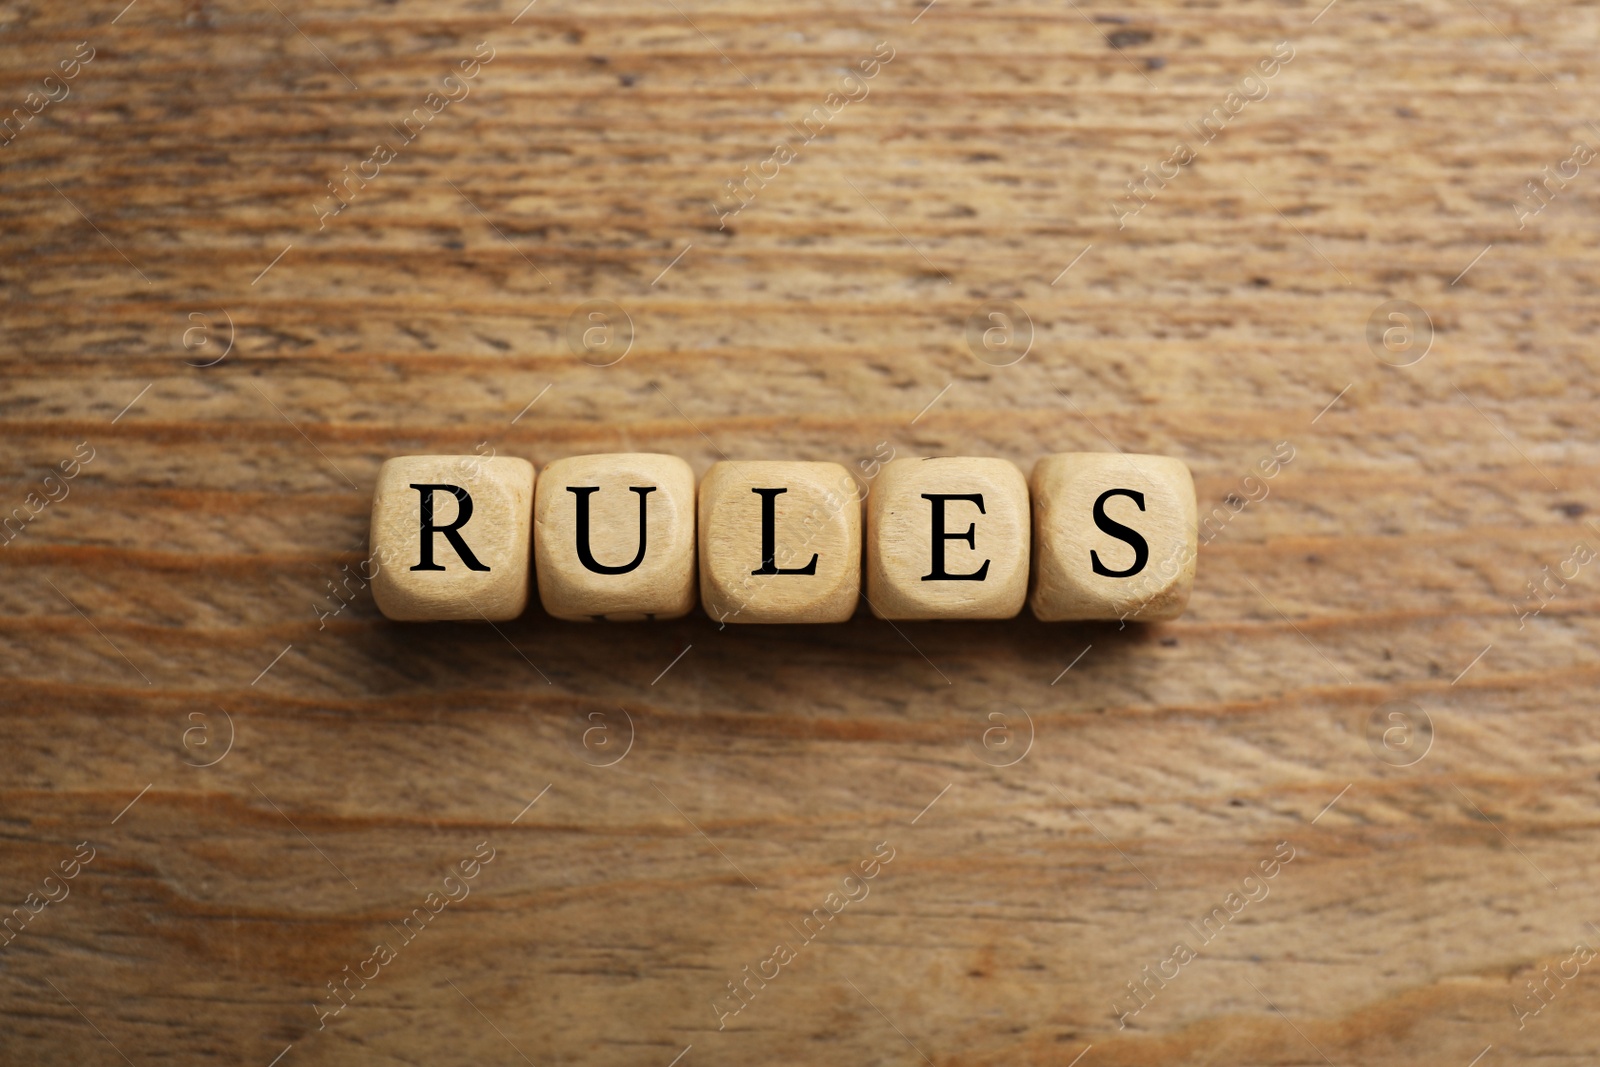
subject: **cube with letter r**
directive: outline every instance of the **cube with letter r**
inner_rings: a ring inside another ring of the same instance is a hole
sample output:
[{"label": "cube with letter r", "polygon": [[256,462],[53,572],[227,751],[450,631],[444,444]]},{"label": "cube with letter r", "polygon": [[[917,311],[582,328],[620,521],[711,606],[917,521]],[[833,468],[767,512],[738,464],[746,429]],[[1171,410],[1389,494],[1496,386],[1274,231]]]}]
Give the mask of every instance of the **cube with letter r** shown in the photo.
[{"label": "cube with letter r", "polygon": [[380,468],[371,517],[372,583],[374,599],[385,616],[399,621],[510,620],[521,614],[527,603],[535,471],[532,464],[521,458],[433,455],[391,458]]}]

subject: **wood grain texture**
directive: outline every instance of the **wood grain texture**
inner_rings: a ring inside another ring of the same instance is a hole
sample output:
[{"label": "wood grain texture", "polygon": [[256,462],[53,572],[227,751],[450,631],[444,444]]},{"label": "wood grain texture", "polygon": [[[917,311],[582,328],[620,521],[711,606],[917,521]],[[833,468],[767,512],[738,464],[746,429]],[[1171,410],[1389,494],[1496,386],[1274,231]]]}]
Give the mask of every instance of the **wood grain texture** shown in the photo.
[{"label": "wood grain texture", "polygon": [[[92,0],[0,8],[0,116],[20,106],[87,40],[94,58],[1,149],[0,513],[13,517],[0,558],[0,898],[9,909],[54,895],[0,951],[0,1062],[24,1064],[632,1064],[787,1063],[1396,1065],[1594,1062],[1600,976],[1584,967],[1533,1017],[1527,983],[1595,942],[1600,574],[1576,546],[1598,547],[1596,181],[1573,144],[1594,145],[1600,5],[1477,0],[1085,4],[644,2]],[[868,473],[890,456],[1037,456],[1111,448],[1183,458],[1205,514],[1225,508],[1182,620],[1148,627],[1015,621],[719,628],[701,613],[653,625],[387,624],[355,583],[378,466],[391,455],[496,453],[546,463],[587,452],[682,454],[700,475],[719,458],[835,461]],[[1135,1015],[1126,984],[1162,970],[1181,939],[1196,953]],[[1282,441],[1294,450],[1263,500],[1226,504]],[[761,969],[781,941],[796,951],[735,1016],[727,985]],[[827,902],[882,842],[895,856],[837,915]],[[394,153],[333,217],[328,184],[361,172],[381,143]],[[333,980],[378,972],[321,1030]],[[493,854],[454,903],[444,881],[485,842]],[[597,300],[616,334],[573,346]],[[1011,305],[1008,347],[971,345]],[[493,51],[468,84],[443,82],[483,44]],[[1190,928],[1222,906],[1228,920],[1206,945]],[[1191,130],[1221,107],[1226,129],[1208,141]],[[796,928],[819,907],[830,917],[811,942]],[[410,141],[395,127],[421,107],[429,117]],[[1294,859],[1259,881],[1284,841]]]}]

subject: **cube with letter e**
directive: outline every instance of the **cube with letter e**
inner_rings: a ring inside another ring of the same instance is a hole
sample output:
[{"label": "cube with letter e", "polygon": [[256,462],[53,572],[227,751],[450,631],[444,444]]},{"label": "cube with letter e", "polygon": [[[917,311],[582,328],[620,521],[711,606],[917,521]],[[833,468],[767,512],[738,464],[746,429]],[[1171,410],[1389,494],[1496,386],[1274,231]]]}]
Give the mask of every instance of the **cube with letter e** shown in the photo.
[{"label": "cube with letter e", "polygon": [[890,619],[1005,619],[1018,615],[1026,599],[1030,548],[1028,487],[1016,465],[1002,459],[950,457],[894,460],[884,466],[868,497],[867,597],[875,616]]}]

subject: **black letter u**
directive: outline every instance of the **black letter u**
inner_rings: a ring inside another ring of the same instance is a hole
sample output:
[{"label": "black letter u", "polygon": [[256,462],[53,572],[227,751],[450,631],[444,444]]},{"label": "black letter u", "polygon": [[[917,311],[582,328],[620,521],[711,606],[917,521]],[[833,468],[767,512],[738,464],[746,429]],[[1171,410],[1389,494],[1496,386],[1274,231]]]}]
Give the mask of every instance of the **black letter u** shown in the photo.
[{"label": "black letter u", "polygon": [[613,567],[600,564],[594,559],[590,543],[590,496],[599,491],[597,487],[567,487],[576,497],[576,548],[579,561],[591,572],[608,575],[619,575],[628,573],[639,567],[645,557],[647,545],[647,534],[646,497],[657,487],[630,487],[630,491],[639,495],[639,532],[637,553],[633,560],[626,565]]}]

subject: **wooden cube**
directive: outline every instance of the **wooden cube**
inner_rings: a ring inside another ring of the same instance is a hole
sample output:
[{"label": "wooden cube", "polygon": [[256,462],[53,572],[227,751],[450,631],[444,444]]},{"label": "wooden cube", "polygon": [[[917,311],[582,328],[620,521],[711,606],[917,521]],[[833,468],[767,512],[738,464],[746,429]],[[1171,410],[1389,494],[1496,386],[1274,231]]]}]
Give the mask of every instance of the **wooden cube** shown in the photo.
[{"label": "wooden cube", "polygon": [[1164,456],[1111,453],[1062,453],[1040,458],[1032,473],[1035,570],[1030,601],[1034,614],[1043,621],[1107,619],[1168,620],[1181,616],[1193,587],[1197,546],[1197,504],[1191,472],[1181,460]]},{"label": "wooden cube", "polygon": [[695,604],[695,477],[689,465],[678,457],[657,454],[627,453],[572,457],[548,464],[540,478],[534,506],[534,551],[539,597],[547,613],[560,619],[622,621],[681,617]]},{"label": "wooden cube", "polygon": [[370,542],[376,573],[372,579],[373,599],[386,617],[400,621],[471,620],[505,621],[521,615],[527,603],[535,471],[532,464],[520,458],[434,455],[391,458],[380,468],[371,516]]},{"label": "wooden cube", "polygon": [[859,484],[844,466],[825,462],[740,461],[714,463],[699,487],[699,566],[702,602],[708,615],[720,623],[825,623],[849,620],[859,601],[861,562],[861,510]]},{"label": "wooden cube", "polygon": [[1028,487],[1018,467],[1003,459],[956,457],[894,460],[883,467],[868,496],[867,597],[874,614],[886,619],[1004,619],[1017,615],[1026,599],[1030,544]]}]

